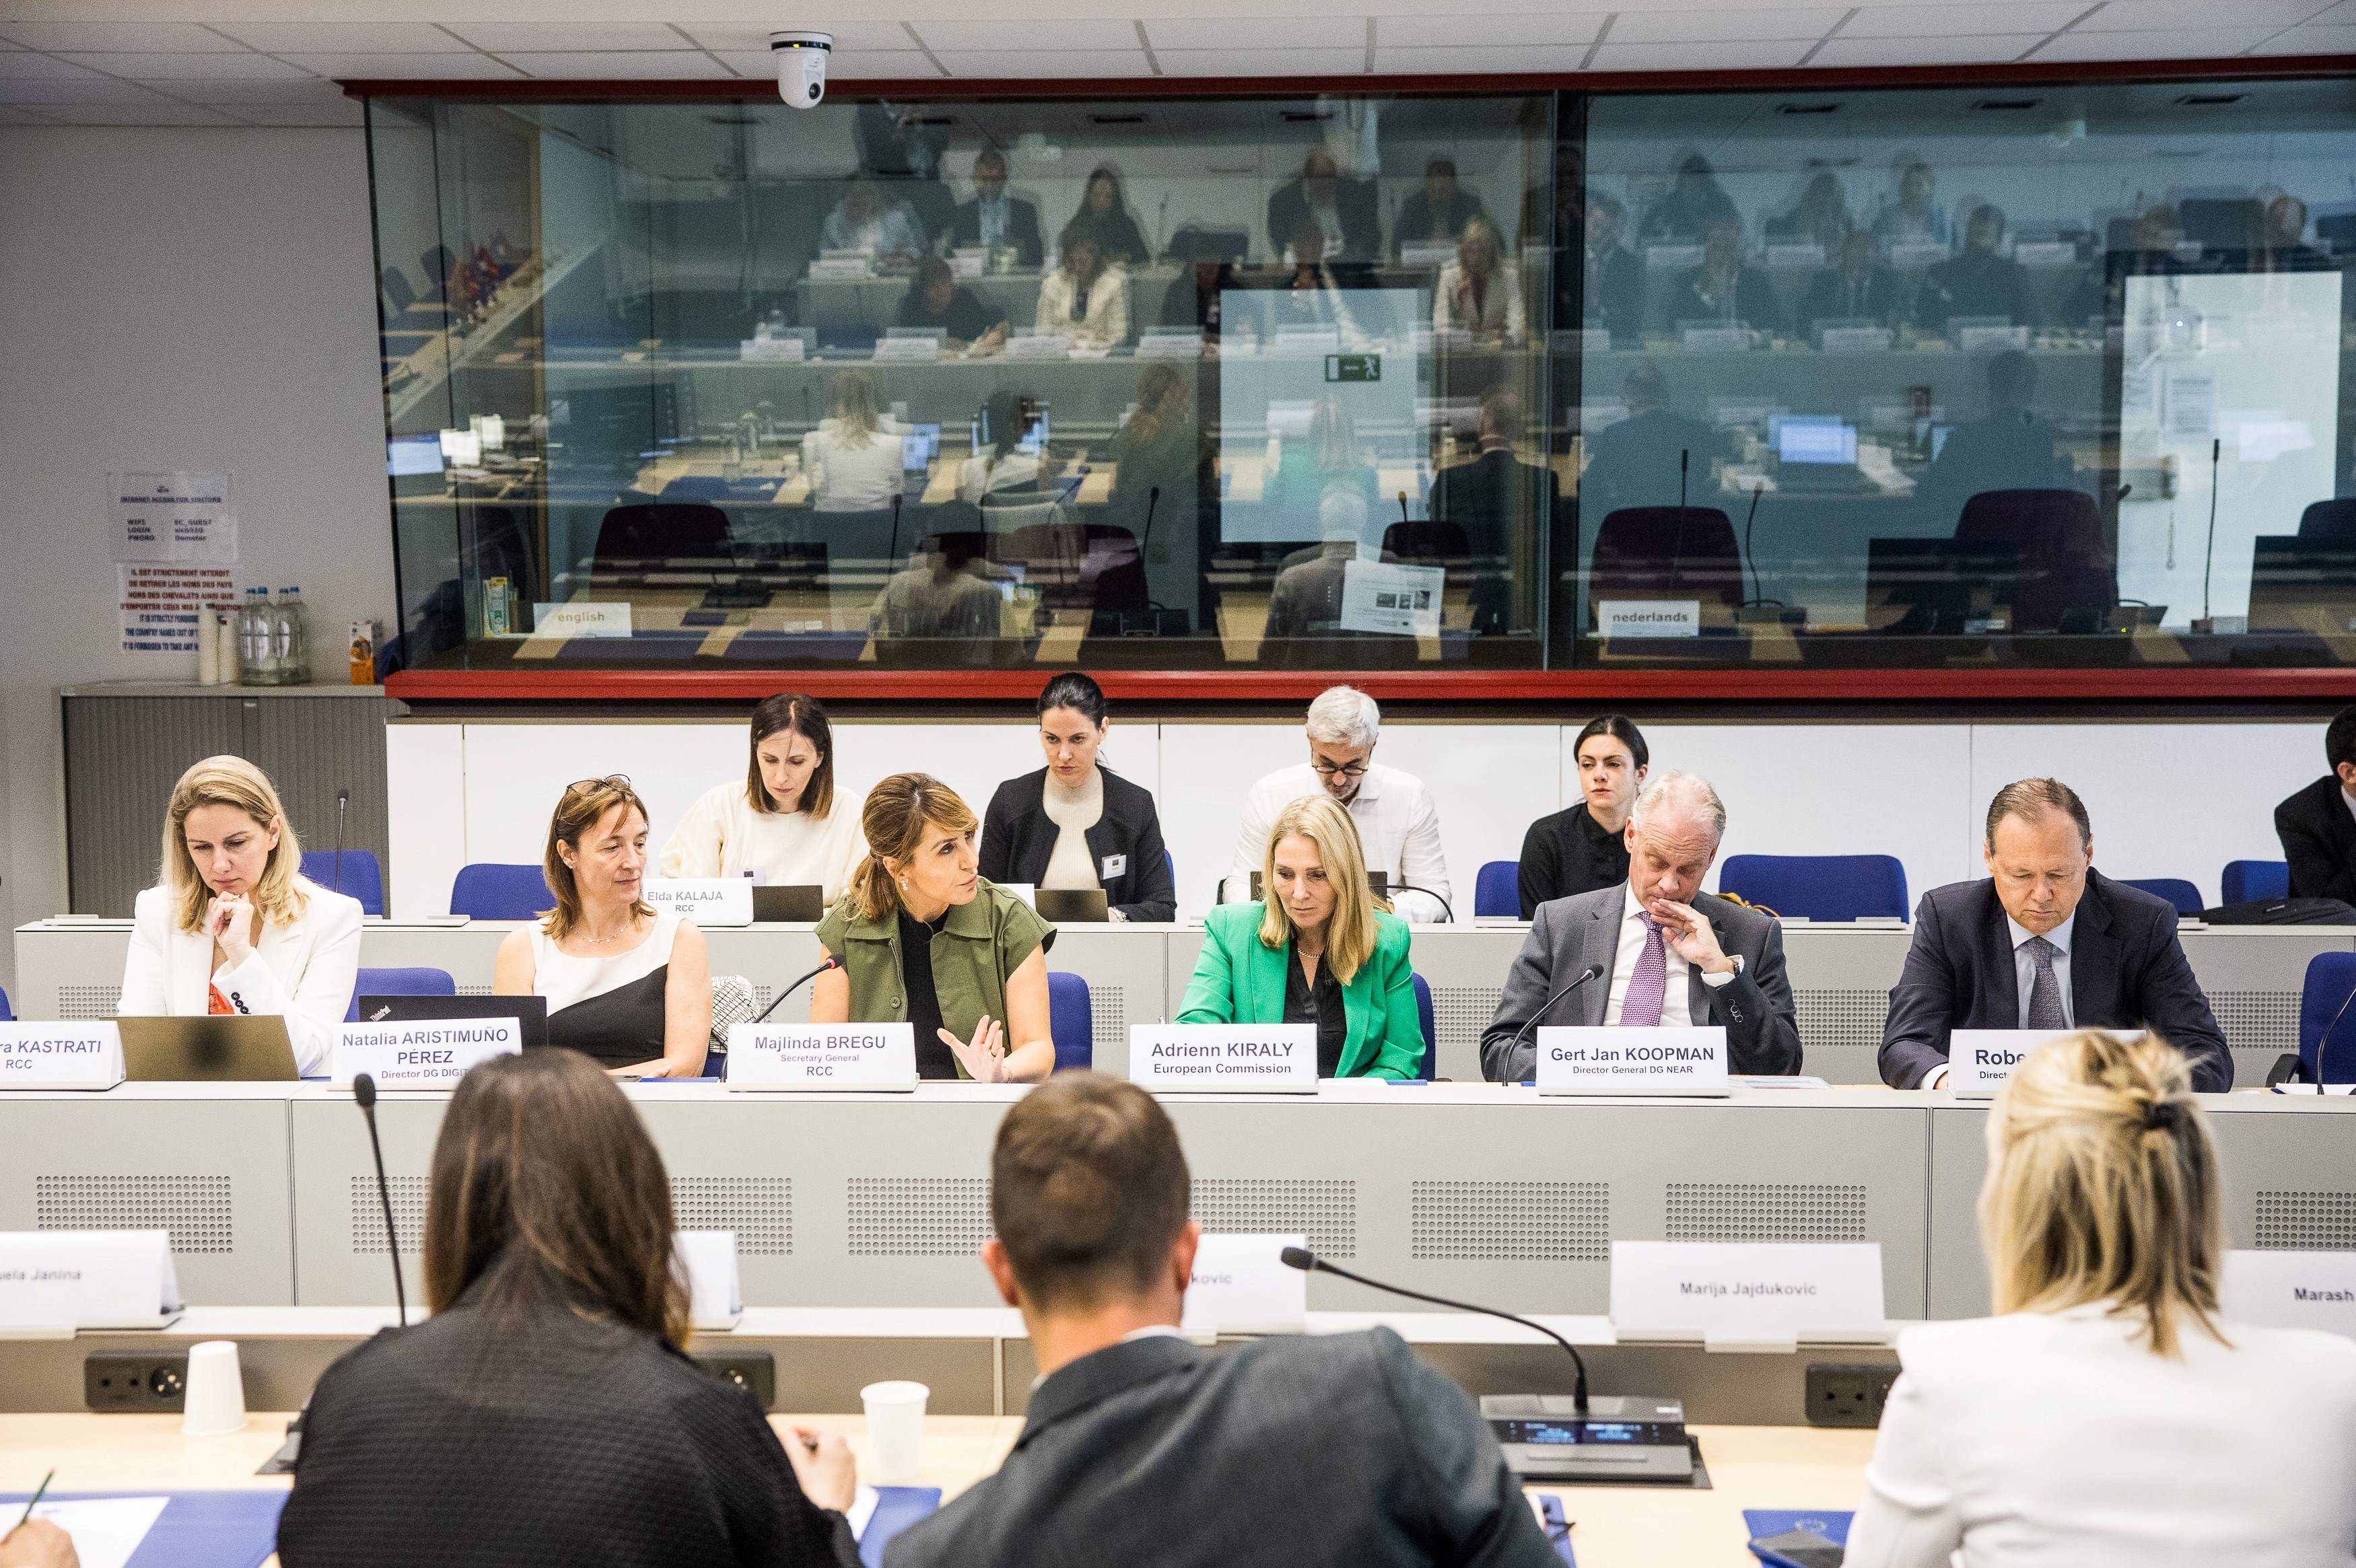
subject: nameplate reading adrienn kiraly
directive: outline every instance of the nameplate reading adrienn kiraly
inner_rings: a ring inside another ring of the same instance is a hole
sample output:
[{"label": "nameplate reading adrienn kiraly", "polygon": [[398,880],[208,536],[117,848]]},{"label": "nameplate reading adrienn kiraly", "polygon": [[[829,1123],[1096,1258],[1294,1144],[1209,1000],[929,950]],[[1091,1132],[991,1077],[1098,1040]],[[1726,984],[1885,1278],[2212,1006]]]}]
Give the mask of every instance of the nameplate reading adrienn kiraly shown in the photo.
[{"label": "nameplate reading adrienn kiraly", "polygon": [[1130,1031],[1130,1080],[1152,1092],[1315,1093],[1318,1084],[1316,1031],[1314,1024],[1134,1025]]},{"label": "nameplate reading adrienn kiraly", "polygon": [[736,1025],[730,1029],[726,1080],[731,1090],[912,1091],[917,1083],[913,1026],[907,1022],[834,1025]]}]

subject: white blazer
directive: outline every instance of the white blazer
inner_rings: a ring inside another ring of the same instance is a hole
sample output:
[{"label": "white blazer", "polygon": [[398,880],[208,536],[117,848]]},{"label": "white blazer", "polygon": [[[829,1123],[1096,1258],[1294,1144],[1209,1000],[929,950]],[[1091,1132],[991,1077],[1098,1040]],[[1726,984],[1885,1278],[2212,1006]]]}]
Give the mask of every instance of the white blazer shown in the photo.
[{"label": "white blazer", "polygon": [[355,997],[362,927],[362,908],[359,901],[298,877],[297,885],[309,900],[305,913],[288,926],[265,921],[252,957],[237,968],[211,973],[212,941],[206,933],[178,929],[174,917],[174,894],[166,886],[139,892],[117,1013],[122,1016],[202,1016],[209,1012],[208,986],[218,986],[225,1000],[240,1013],[284,1018],[299,1074],[315,1075],[326,1072],[330,1048]]},{"label": "white blazer", "polygon": [[2345,1568],[2356,1548],[2356,1342],[2319,1332],[2221,1324],[2227,1344],[2193,1330],[2180,1339],[2181,1358],[2159,1358],[2132,1336],[2132,1322],[2093,1307],[1922,1326],[1901,1336],[1901,1370],[1882,1418],[1863,1501],[1848,1537],[1845,1568],[1996,1568],[2018,1564],[2077,1568]]}]

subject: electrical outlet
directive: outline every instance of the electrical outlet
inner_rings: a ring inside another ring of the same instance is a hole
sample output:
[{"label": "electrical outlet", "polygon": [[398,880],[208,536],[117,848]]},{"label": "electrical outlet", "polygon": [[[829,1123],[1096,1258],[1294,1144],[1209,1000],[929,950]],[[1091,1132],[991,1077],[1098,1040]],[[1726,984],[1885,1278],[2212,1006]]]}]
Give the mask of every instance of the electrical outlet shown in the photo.
[{"label": "electrical outlet", "polygon": [[708,1374],[744,1389],[752,1395],[758,1408],[766,1413],[774,1408],[776,1398],[776,1367],[774,1356],[770,1351],[727,1351],[698,1350],[691,1352],[694,1360]]},{"label": "electrical outlet", "polygon": [[85,1359],[85,1404],[93,1413],[177,1413],[183,1411],[188,1359],[186,1352],[107,1350],[91,1352]]},{"label": "electrical outlet", "polygon": [[1811,1363],[1805,1374],[1805,1419],[1812,1426],[1876,1428],[1899,1371],[1896,1367],[1865,1364]]}]

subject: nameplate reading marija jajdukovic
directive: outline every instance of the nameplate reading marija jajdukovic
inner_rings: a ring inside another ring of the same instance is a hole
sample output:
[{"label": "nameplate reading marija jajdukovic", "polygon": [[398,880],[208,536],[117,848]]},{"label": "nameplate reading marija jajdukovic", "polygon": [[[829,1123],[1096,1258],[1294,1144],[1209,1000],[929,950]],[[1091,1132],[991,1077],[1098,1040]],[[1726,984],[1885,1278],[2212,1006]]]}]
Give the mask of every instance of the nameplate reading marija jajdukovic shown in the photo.
[{"label": "nameplate reading marija jajdukovic", "polygon": [[1542,1094],[1722,1095],[1730,1093],[1724,1028],[1542,1027],[1537,1032],[1537,1084]]},{"label": "nameplate reading marija jajdukovic", "polygon": [[913,1025],[897,1023],[831,1025],[736,1025],[730,1029],[726,1080],[731,1090],[909,1091],[917,1085]]},{"label": "nameplate reading marija jajdukovic", "polygon": [[1309,1024],[1245,1025],[1240,1024],[1134,1025],[1130,1031],[1130,1076],[1134,1083],[1153,1092],[1314,1093],[1318,1086],[1316,1028]]}]

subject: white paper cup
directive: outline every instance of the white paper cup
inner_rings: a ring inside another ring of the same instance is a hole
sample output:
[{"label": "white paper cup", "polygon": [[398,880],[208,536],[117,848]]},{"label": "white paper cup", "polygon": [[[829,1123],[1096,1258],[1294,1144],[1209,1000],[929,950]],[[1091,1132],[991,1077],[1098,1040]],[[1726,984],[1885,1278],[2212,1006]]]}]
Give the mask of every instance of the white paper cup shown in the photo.
[{"label": "white paper cup", "polygon": [[184,1406],[183,1434],[204,1438],[241,1432],[247,1421],[238,1345],[231,1340],[198,1342],[190,1349]]},{"label": "white paper cup", "polygon": [[894,1380],[869,1384],[861,1391],[867,1425],[867,1479],[883,1484],[905,1483],[916,1479],[921,1467],[921,1439],[929,1388],[921,1382]]}]

